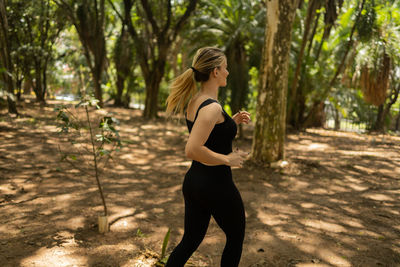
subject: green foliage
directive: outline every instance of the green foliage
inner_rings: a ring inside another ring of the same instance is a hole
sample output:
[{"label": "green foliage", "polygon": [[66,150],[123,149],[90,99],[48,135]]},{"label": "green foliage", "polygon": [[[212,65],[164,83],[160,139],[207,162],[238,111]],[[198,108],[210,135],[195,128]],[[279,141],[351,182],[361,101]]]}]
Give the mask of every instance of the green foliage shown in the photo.
[{"label": "green foliage", "polygon": [[169,228],[164,238],[162,246],[161,254],[160,259],[156,264],[156,266],[164,266],[166,263],[168,259],[168,257],[166,257],[166,251],[170,236],[170,230]]},{"label": "green foliage", "polygon": [[375,25],[377,17],[377,14],[375,10],[375,1],[373,0],[366,0],[364,7],[362,11],[361,16],[358,23],[356,25],[357,30],[359,35],[359,37],[362,42],[366,42],[370,41],[373,36],[374,32],[376,29],[376,25]]},{"label": "green foliage", "polygon": [[141,238],[146,236],[141,230],[139,227],[136,232],[136,236]]},{"label": "green foliage", "polygon": [[[76,138],[70,138],[71,145],[89,141],[96,143],[95,156],[98,157],[106,156],[111,157],[112,152],[117,150],[123,146],[120,137],[119,132],[116,127],[120,123],[117,119],[111,116],[107,115],[106,116],[99,118],[98,127],[99,133],[93,135],[89,135],[90,140],[84,140]],[[86,117],[86,122],[84,119],[80,118],[70,110],[70,108],[64,105],[60,105],[54,109],[57,113],[57,120],[61,122],[58,126],[60,129],[60,133],[68,134],[72,129],[80,134],[73,136],[74,137],[80,137],[83,135],[80,131],[95,131],[95,129],[90,123],[90,117]],[[98,100],[92,97],[83,97],[79,103],[75,105],[74,109],[82,108],[88,112],[88,107],[94,107],[97,109],[101,109],[98,105]],[[113,149],[105,149],[104,146],[108,144],[113,145]],[[76,153],[72,155],[76,157]],[[72,151],[69,151],[70,154]]]},{"label": "green foliage", "polygon": [[[52,1],[31,0],[33,1],[8,1],[7,10],[7,14],[9,26],[9,35],[10,53],[12,61],[14,65],[14,72],[13,74],[18,86],[23,80],[28,81],[35,79],[34,87],[37,97],[40,98],[40,94],[45,94],[47,87],[47,71],[54,63],[54,44],[60,32],[65,27],[65,20],[61,18],[64,16],[57,8]],[[21,88],[16,89],[21,90]]]}]

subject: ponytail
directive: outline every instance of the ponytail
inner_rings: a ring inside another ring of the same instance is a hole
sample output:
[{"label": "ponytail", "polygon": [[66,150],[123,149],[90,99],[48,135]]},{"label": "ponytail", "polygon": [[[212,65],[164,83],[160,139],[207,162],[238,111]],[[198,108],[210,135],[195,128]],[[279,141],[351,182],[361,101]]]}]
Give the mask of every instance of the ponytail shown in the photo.
[{"label": "ponytail", "polygon": [[213,47],[204,47],[197,50],[193,60],[191,68],[187,69],[184,73],[177,77],[170,85],[171,92],[166,101],[167,105],[166,111],[168,115],[179,113],[182,114],[186,106],[190,99],[197,91],[196,81],[199,82],[205,82],[209,79],[211,71],[222,64],[226,58],[221,49]]},{"label": "ponytail", "polygon": [[170,86],[171,91],[166,101],[167,103],[167,108],[166,110],[168,115],[179,113],[182,114],[185,107],[190,98],[197,92],[196,84],[193,73],[193,69],[188,69],[182,74],[173,80]]}]

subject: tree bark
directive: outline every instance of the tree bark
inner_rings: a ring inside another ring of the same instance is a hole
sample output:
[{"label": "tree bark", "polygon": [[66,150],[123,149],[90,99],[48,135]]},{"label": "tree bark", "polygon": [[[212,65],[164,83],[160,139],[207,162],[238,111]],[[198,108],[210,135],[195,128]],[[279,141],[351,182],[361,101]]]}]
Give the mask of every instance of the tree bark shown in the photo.
[{"label": "tree bark", "polygon": [[41,68],[39,60],[35,60],[35,78],[36,80],[34,90],[36,97],[36,101],[41,103],[44,104],[45,104],[43,85],[42,76],[42,68]]},{"label": "tree bark", "polygon": [[397,116],[395,128],[395,131],[399,131],[400,129],[400,111],[399,111]]},{"label": "tree bark", "polygon": [[[234,44],[231,47],[227,48],[226,54],[228,62],[228,66],[230,66],[230,72],[227,86],[231,89],[230,105],[232,114],[234,114],[241,110],[245,106],[247,99],[247,95],[249,91],[248,80],[249,80],[248,73],[248,69],[247,58],[243,41],[238,40],[232,43]],[[242,125],[239,125],[239,132],[238,134],[239,138],[243,137],[243,132]]]},{"label": "tree bark", "polygon": [[396,87],[393,86],[393,88],[389,97],[387,98],[391,99],[389,101],[386,105],[383,104],[379,106],[377,117],[375,123],[372,128],[373,131],[384,132],[385,132],[385,121],[387,117],[387,116],[390,112],[390,110],[394,103],[396,103],[398,96],[400,92],[400,84]]},{"label": "tree bark", "polygon": [[114,104],[116,106],[129,106],[129,102],[130,98],[129,93],[129,89],[127,89],[123,100],[123,93],[126,86],[126,81],[129,75],[132,75],[131,71],[133,63],[134,55],[134,48],[130,37],[125,24],[122,24],[121,31],[115,46],[114,51],[114,60],[117,73],[117,79],[116,83],[117,91]]},{"label": "tree bark", "polygon": [[256,119],[251,157],[253,161],[264,164],[278,161],[284,159],[284,145],[286,130],[286,110],[288,83],[288,75],[289,57],[291,41],[292,26],[298,4],[298,1],[284,0],[271,0],[266,2],[267,6],[267,24],[263,52],[262,66],[260,76],[260,84],[256,112]]},{"label": "tree bark", "polygon": [[340,124],[341,122],[339,110],[335,107],[334,108],[334,130],[336,131],[340,130]]},{"label": "tree bark", "polygon": [[[150,71],[150,75],[145,78],[146,88],[145,108],[144,111],[143,116],[148,119],[155,118],[157,117],[158,107],[158,100],[159,86],[164,75],[165,65],[165,61],[160,63],[155,66],[154,70]],[[164,48],[164,54],[167,50],[167,48]],[[166,55],[164,59],[166,61]],[[162,53],[162,51],[159,52]]]},{"label": "tree bark", "polygon": [[0,0],[0,53],[1,65],[6,69],[2,73],[3,78],[6,88],[7,94],[8,112],[12,114],[18,114],[14,93],[15,83],[13,77],[13,65],[11,60],[10,51],[10,47],[8,35],[8,23],[6,11],[6,0]]},{"label": "tree bark", "polygon": [[375,121],[374,125],[373,125],[371,130],[374,131],[383,131],[384,121],[384,104],[381,104],[380,106],[379,104],[377,116]]}]

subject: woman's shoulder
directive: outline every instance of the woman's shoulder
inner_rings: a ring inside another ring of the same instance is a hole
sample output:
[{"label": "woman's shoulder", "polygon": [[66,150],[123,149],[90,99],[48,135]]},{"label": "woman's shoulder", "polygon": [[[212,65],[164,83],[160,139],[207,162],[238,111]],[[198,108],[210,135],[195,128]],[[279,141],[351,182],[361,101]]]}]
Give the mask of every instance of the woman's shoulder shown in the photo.
[{"label": "woman's shoulder", "polygon": [[201,97],[197,97],[196,99],[192,99],[188,104],[187,113],[189,118],[193,117],[197,113],[202,113],[206,112],[212,115],[213,114],[217,114],[222,111],[222,107],[219,103],[218,101],[211,99],[213,98]]}]

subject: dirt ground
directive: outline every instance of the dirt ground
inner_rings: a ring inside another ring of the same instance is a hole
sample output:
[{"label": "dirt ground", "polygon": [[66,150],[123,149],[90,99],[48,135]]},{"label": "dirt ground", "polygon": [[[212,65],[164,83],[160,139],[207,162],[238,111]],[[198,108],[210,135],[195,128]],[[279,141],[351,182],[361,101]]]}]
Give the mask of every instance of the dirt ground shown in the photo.
[{"label": "dirt ground", "polygon": [[[140,111],[106,107],[122,122],[119,128],[122,139],[127,141],[121,151],[115,155],[108,168],[101,175],[109,211],[110,233],[97,234],[97,216],[103,210],[94,177],[75,170],[66,162],[61,162],[57,146],[61,142],[57,131],[53,101],[46,107],[25,103],[20,108],[23,117],[13,118],[6,114],[6,110],[0,110],[0,266],[58,266],[144,266],[153,266],[161,252],[162,240],[170,227],[171,233],[167,255],[182,237],[184,208],[181,187],[184,175],[190,164],[183,154],[187,131],[183,121],[160,119],[147,122],[140,117]],[[321,129],[312,129],[304,132],[287,135],[286,154],[289,165],[283,169],[263,168],[248,164],[243,169],[233,169],[234,179],[242,195],[246,211],[246,236],[240,267],[273,266],[400,266],[400,137],[339,132]],[[212,219],[205,239],[186,266],[218,266],[225,241],[224,234]],[[245,151],[251,150],[251,125],[245,128],[245,140],[235,140],[234,145]]]}]

